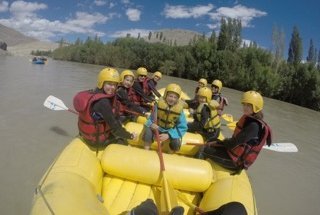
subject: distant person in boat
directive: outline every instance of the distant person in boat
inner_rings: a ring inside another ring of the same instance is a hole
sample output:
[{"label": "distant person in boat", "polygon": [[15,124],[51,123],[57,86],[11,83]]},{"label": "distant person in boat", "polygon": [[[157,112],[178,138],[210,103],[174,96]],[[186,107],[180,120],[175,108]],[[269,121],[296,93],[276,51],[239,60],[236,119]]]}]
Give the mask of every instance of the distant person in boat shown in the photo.
[{"label": "distant person in boat", "polygon": [[127,132],[122,126],[122,125],[115,114],[115,91],[120,79],[119,78],[119,74],[117,70],[113,68],[107,67],[100,71],[99,76],[98,74],[97,88],[80,92],[75,96],[73,102],[75,110],[79,111],[78,125],[80,138],[89,145],[97,147],[104,147],[111,143],[127,144],[127,139],[135,139],[137,134]]},{"label": "distant person in boat", "polygon": [[185,101],[188,106],[190,114],[192,115],[197,108],[199,104],[197,97],[199,89],[200,89],[207,86],[207,80],[203,78],[202,78],[198,81],[198,85],[195,90],[195,94],[194,98],[189,100],[185,100]]},{"label": "distant person in boat", "polygon": [[221,81],[216,79],[216,80],[213,81],[211,85],[212,91],[213,92],[212,99],[218,101],[219,105],[219,111],[218,111],[220,116],[221,116],[224,109],[224,106],[227,106],[229,103],[226,97],[222,96],[221,91],[223,86]]},{"label": "distant person in boat", "polygon": [[139,105],[148,111],[151,109],[151,105],[150,105],[154,100],[155,99],[150,96],[150,90],[147,81],[148,81],[147,74],[148,74],[147,69],[143,67],[139,67],[136,72],[137,76],[136,80],[135,80],[133,85],[134,93],[135,93],[132,98],[135,104]]},{"label": "distant person in boat", "polygon": [[124,70],[120,75],[120,84],[117,89],[116,94],[117,103],[117,107],[116,109],[119,115],[120,119],[121,122],[125,122],[129,120],[132,121],[139,115],[145,115],[145,109],[144,109],[138,105],[134,104],[134,103],[131,99],[134,93],[133,90],[132,86],[134,82],[134,77],[135,77],[132,71],[128,70]]},{"label": "distant person in boat", "polygon": [[154,100],[155,100],[155,96],[159,98],[161,97],[161,95],[156,88],[157,84],[161,79],[162,77],[162,73],[158,71],[157,71],[153,74],[152,78],[148,79],[147,82],[147,87],[150,89],[146,91],[149,91],[148,97],[149,96]]},{"label": "distant person in boat", "polygon": [[241,101],[243,108],[243,115],[238,122],[233,134],[233,136],[222,141],[217,141],[205,147],[203,153],[204,158],[209,158],[226,168],[234,171],[239,172],[243,169],[248,169],[249,166],[253,164],[262,148],[266,142],[269,146],[271,143],[271,129],[263,120],[263,115],[262,111],[263,107],[263,98],[257,91],[248,91],[243,94]]},{"label": "distant person in boat", "polygon": [[187,123],[185,115],[183,111],[183,103],[180,98],[182,91],[179,85],[175,84],[170,84],[165,88],[164,96],[160,98],[158,102],[154,107],[152,112],[145,125],[145,132],[143,138],[145,145],[145,149],[150,149],[151,144],[154,139],[153,130],[158,130],[160,135],[160,141],[163,142],[169,140],[169,144],[171,152],[175,152],[179,150],[181,146],[181,140],[187,130]]},{"label": "distant person in boat", "polygon": [[217,107],[220,105],[214,100],[211,101],[212,93],[211,89],[207,87],[203,87],[199,89],[197,94],[198,106],[193,114],[194,121],[190,123],[188,123],[188,132],[198,133],[202,135],[207,142],[209,141],[213,141],[217,140],[218,137],[220,132],[220,118],[217,111]]},{"label": "distant person in boat", "polygon": [[[244,206],[239,202],[230,202],[223,205],[217,209],[216,210],[208,211],[201,214],[205,215],[247,215],[247,212]],[[139,205],[131,210],[127,215],[159,215],[157,207],[152,199],[147,199]],[[183,215],[184,213],[184,208],[180,206],[175,207],[170,210],[169,215]]]}]

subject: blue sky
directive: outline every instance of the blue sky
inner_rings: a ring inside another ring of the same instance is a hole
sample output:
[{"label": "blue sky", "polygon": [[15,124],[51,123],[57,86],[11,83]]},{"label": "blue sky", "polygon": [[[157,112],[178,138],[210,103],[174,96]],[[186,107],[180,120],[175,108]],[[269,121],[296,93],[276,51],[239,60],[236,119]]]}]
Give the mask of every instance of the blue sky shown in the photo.
[{"label": "blue sky", "polygon": [[313,39],[314,44],[319,51],[320,47],[320,0],[307,0],[303,1],[293,0],[210,0],[169,0],[165,1],[147,0],[72,0],[58,1],[54,0],[18,1],[0,0],[0,23],[4,25],[15,29],[27,35],[43,40],[57,41],[63,38],[71,42],[78,38],[85,39],[89,36],[97,35],[104,41],[109,41],[117,37],[125,36],[129,32],[133,37],[140,33],[142,37],[148,35],[149,31],[172,28],[186,29],[209,35],[213,30],[218,33],[221,16],[241,19],[243,27],[242,34],[243,39],[257,42],[262,47],[270,49],[272,41],[272,29],[275,25],[285,32],[286,55],[294,24],[298,27],[303,43],[305,55],[309,47],[309,40]]}]

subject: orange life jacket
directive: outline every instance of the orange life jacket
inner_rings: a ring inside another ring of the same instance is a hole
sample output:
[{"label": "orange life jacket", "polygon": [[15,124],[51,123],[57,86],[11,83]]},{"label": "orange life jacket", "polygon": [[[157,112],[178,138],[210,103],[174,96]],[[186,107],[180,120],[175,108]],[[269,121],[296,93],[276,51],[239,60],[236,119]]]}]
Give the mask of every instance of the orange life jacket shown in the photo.
[{"label": "orange life jacket", "polygon": [[261,135],[258,138],[259,143],[255,145],[252,145],[247,143],[243,143],[227,151],[232,160],[236,166],[237,166],[241,169],[248,169],[249,166],[253,164],[262,148],[265,145],[266,141],[269,146],[271,143],[271,130],[269,126],[262,120],[259,120],[250,116],[244,115],[243,115],[238,122],[233,134],[233,136],[237,136],[237,135],[242,129],[244,124],[248,118],[254,119],[256,121],[260,124],[262,131]]},{"label": "orange life jacket", "polygon": [[103,144],[107,140],[110,135],[110,128],[108,124],[102,119],[97,120],[93,119],[91,111],[91,107],[94,102],[99,100],[103,98],[111,98],[115,95],[109,95],[102,93],[96,93],[91,90],[83,91],[78,93],[74,98],[73,102],[75,110],[79,111],[78,123],[78,127],[80,136],[90,143],[97,144]]}]

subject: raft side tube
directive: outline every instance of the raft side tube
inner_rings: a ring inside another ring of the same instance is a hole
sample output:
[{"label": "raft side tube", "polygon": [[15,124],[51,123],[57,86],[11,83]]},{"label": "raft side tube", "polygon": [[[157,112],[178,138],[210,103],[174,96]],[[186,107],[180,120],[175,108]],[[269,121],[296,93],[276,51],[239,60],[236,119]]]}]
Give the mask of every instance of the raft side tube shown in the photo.
[{"label": "raft side tube", "polygon": [[[161,183],[161,177],[160,164],[157,152],[131,147],[114,144],[108,146],[105,150],[101,160],[101,164],[104,171],[108,174],[118,177],[146,184],[159,186]],[[214,179],[214,174],[211,165],[206,161],[170,154],[163,154],[167,178],[175,189],[179,189],[187,191],[198,192],[202,192],[208,189]]]}]

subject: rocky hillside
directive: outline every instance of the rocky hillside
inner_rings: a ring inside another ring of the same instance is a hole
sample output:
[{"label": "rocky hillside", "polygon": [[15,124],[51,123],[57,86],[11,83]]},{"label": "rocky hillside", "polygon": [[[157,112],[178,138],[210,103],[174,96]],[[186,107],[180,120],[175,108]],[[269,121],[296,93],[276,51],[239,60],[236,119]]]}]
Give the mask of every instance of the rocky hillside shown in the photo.
[{"label": "rocky hillside", "polygon": [[197,38],[202,36],[200,33],[192,31],[181,29],[161,29],[161,30],[150,32],[148,36],[143,39],[147,42],[154,43],[159,42],[164,43],[170,45],[176,45],[180,46],[183,45],[187,45],[193,40]]}]

